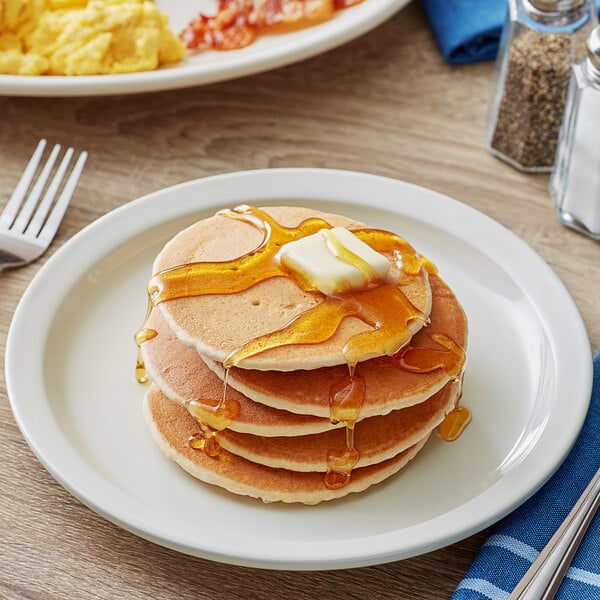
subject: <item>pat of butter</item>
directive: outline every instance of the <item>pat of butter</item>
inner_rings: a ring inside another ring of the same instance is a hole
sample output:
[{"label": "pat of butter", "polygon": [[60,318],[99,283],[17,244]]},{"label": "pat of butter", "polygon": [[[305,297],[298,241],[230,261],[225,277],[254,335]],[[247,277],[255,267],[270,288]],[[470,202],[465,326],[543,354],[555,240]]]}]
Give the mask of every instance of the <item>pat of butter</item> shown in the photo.
[{"label": "pat of butter", "polygon": [[336,227],[330,230],[323,229],[316,233],[283,245],[278,254],[279,261],[303,287],[318,290],[329,296],[356,290],[365,289],[371,283],[378,280],[385,280],[391,265],[387,258],[373,249],[347,229]]}]

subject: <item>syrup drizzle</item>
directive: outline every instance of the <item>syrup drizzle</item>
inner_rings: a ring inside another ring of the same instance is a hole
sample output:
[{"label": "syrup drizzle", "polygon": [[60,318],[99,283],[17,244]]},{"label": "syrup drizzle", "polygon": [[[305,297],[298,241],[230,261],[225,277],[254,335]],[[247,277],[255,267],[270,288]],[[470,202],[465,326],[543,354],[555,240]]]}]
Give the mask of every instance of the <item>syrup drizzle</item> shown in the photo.
[{"label": "syrup drizzle", "polygon": [[410,344],[406,346],[392,358],[393,364],[407,371],[419,373],[427,373],[442,368],[460,389],[459,396],[454,408],[447,414],[444,420],[437,428],[438,435],[446,441],[455,441],[473,418],[468,408],[458,405],[462,392],[463,371],[466,355],[463,348],[446,334],[431,334],[430,338],[438,344],[438,348],[417,347]]},{"label": "syrup drizzle", "polygon": [[216,434],[230,426],[239,413],[240,405],[237,400],[227,399],[227,386],[228,371],[226,370],[224,379],[223,394],[220,400],[208,399],[203,398],[190,401],[187,405],[187,409],[200,425],[200,432],[191,436],[188,441],[193,448],[202,450],[211,457],[215,457],[219,455],[221,447]]},{"label": "syrup drizzle", "polygon": [[440,347],[432,348],[415,346],[408,344],[392,357],[392,361],[395,365],[409,372],[424,373],[431,372],[438,369],[442,369],[449,375],[450,379],[456,379],[460,376],[466,357],[464,350],[453,340],[445,334],[434,333],[429,336]]},{"label": "syrup drizzle", "polygon": [[458,397],[453,408],[446,416],[443,422],[437,427],[437,435],[445,441],[450,442],[456,440],[462,433],[472,419],[472,415],[469,409],[458,404],[462,397],[463,377],[462,373],[454,380],[454,384],[458,389]]},{"label": "syrup drizzle", "polygon": [[[276,254],[284,244],[333,227],[321,218],[309,218],[292,228],[282,226],[266,213],[254,207],[244,205],[233,209],[228,209],[218,212],[222,216],[239,220],[252,225],[263,233],[263,239],[257,248],[236,259],[216,262],[198,262],[177,266],[163,271],[150,278],[148,289],[151,302],[156,305],[165,300],[211,294],[231,294],[243,291],[262,281],[276,276],[291,277],[276,258]],[[398,257],[408,274],[417,274],[420,268],[419,258],[414,249],[401,237],[382,230],[364,229],[353,231],[355,235],[370,245],[376,251],[388,251]],[[306,291],[316,291],[305,281],[295,281]]]},{"label": "syrup drizzle", "polygon": [[347,248],[333,233],[326,229],[326,234],[327,244],[333,249],[333,253],[344,262],[352,265],[361,272],[363,279],[363,283],[374,281],[378,278],[376,269],[367,261]]},{"label": "syrup drizzle", "polygon": [[420,263],[421,265],[427,272],[428,273],[432,275],[437,275],[438,271],[437,266],[424,256],[420,256]]},{"label": "syrup drizzle", "polygon": [[359,459],[359,454],[354,445],[354,428],[364,401],[366,386],[365,380],[361,377],[354,374],[354,368],[351,368],[349,374],[336,382],[330,388],[329,397],[331,421],[334,424],[341,422],[346,426],[346,446],[342,449],[329,449],[327,457],[327,471],[325,477],[325,485],[331,489],[339,489],[345,486],[349,482],[352,471]]},{"label": "syrup drizzle", "polygon": [[412,337],[407,325],[414,320],[426,321],[426,317],[412,305],[405,295],[394,286],[383,283],[373,288],[338,297],[324,297],[322,302],[311,309],[299,315],[281,329],[256,338],[237,349],[224,360],[224,367],[236,366],[244,359],[269,349],[290,344],[312,344],[326,341],[337,331],[344,317],[354,315],[375,328],[371,331],[363,332],[352,337],[343,348],[343,353],[347,363],[352,368],[360,360],[383,354],[392,355]]},{"label": "syrup drizzle", "polygon": [[241,292],[264,280],[279,276],[288,277],[287,273],[275,258],[280,247],[287,243],[315,233],[324,228],[332,228],[326,221],[316,218],[307,219],[295,228],[283,227],[267,214],[253,207],[241,206],[236,208],[220,211],[218,215],[243,221],[253,226],[263,233],[263,239],[257,248],[238,258],[226,261],[212,262],[196,262],[178,266],[163,271],[151,277],[148,288],[151,302],[155,305],[166,300],[211,294],[232,294]]},{"label": "syrup drizzle", "polygon": [[[282,245],[333,226],[319,218],[310,218],[291,228],[282,226],[266,213],[254,207],[244,205],[222,211],[218,215],[246,222],[262,232],[262,240],[255,249],[236,259],[217,262],[197,262],[173,267],[153,275],[148,284],[149,304],[146,321],[152,308],[167,300],[211,294],[233,294],[241,292],[264,280],[275,277],[291,277],[302,290],[322,296],[321,302],[295,318],[282,328],[251,340],[232,352],[223,363],[227,374],[229,368],[240,364],[243,360],[272,348],[295,344],[316,344],[327,340],[335,333],[346,316],[355,316],[371,326],[372,330],[353,336],[342,350],[349,368],[349,374],[333,385],[330,391],[330,411],[332,423],[342,422],[346,428],[346,446],[341,449],[332,449],[328,452],[325,485],[333,490],[346,486],[360,456],[354,446],[354,430],[365,396],[365,381],[354,372],[357,363],[373,356],[388,355],[398,367],[417,372],[426,372],[441,368],[447,370],[452,379],[459,376],[464,360],[462,349],[445,335],[433,339],[445,349],[417,348],[407,345],[411,338],[409,324],[415,320],[427,321],[426,317],[394,286],[379,279],[363,290],[332,296],[325,296],[313,288],[308,281],[286,270],[276,258]],[[207,399],[189,402],[188,409],[200,424],[201,431],[190,438],[190,445],[216,457],[221,449],[216,434],[230,425],[239,412],[239,403],[225,399],[227,385],[225,377],[223,398],[217,402]],[[417,275],[423,267],[428,273],[438,273],[434,264],[417,254],[410,244],[394,233],[377,229],[360,229],[352,232],[376,251],[387,254],[408,275]],[[138,350],[137,381],[147,378],[139,350],[140,344],[157,334],[143,326],[135,335]],[[342,247],[340,251],[344,259],[359,268],[366,276],[372,275],[361,259]]]},{"label": "syrup drizzle", "polygon": [[[134,341],[137,347],[137,352],[135,372],[135,378],[140,383],[145,383],[148,381],[148,377],[142,356],[141,349],[141,344],[157,336],[157,331],[153,329],[142,326],[134,335]],[[152,308],[152,303],[148,299],[148,302],[144,324],[146,323],[150,315]]]},{"label": "syrup drizzle", "polygon": [[416,275],[420,272],[421,266],[421,259],[414,249],[408,242],[398,235],[388,231],[377,229],[361,229],[352,231],[356,236],[371,247],[375,251],[393,256],[395,264],[402,269],[409,275]]},{"label": "syrup drizzle", "polygon": [[458,405],[448,413],[442,423],[438,426],[437,433],[442,439],[449,442],[454,441],[461,435],[463,431],[472,420],[472,415],[468,408]]}]

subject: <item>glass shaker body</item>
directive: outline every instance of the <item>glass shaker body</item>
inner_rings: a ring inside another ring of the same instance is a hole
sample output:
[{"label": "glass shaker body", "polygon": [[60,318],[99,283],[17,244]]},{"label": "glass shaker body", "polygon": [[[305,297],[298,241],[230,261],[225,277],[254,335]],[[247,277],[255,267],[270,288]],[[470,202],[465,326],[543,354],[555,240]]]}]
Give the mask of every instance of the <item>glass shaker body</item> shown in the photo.
[{"label": "glass shaker body", "polygon": [[586,235],[600,241],[600,74],[586,58],[573,67],[554,168],[551,176],[549,189],[559,222]]},{"label": "glass shaker body", "polygon": [[598,20],[594,0],[509,0],[507,18],[503,29],[496,66],[495,89],[488,133],[487,148],[492,153],[520,170],[530,172],[552,170],[566,98],[571,66],[585,56],[585,39]]}]

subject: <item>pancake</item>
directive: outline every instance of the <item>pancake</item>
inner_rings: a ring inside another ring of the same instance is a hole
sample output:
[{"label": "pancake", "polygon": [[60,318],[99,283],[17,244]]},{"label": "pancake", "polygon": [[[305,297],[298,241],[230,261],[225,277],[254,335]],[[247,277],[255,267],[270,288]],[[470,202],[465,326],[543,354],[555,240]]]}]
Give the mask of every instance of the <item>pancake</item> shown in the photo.
[{"label": "pancake", "polygon": [[166,457],[175,462],[194,477],[204,482],[224,488],[233,493],[258,498],[266,502],[302,503],[311,505],[345,496],[351,493],[363,491],[372,485],[379,483],[396,473],[410,461],[424,445],[427,439],[420,440],[417,444],[392,458],[374,465],[354,470],[348,484],[340,489],[330,489],[325,486],[323,473],[300,473],[282,469],[275,469],[254,463],[223,450],[215,459],[189,446],[188,439],[200,430],[195,420],[184,407],[166,397],[154,384],[149,389],[144,398],[144,412],[152,437]]},{"label": "pancake", "polygon": [[[157,331],[157,335],[141,344],[141,351],[146,371],[151,380],[171,399],[183,404],[202,399],[217,400],[223,398],[224,384],[206,365],[194,348],[183,345],[166,324],[159,311],[153,309],[145,326]],[[236,390],[228,385],[227,398],[239,403],[239,413],[229,426],[232,431],[265,436],[293,436],[319,433],[330,430],[334,427],[330,422],[329,415],[325,418],[291,413],[284,410],[280,410],[252,401]]]},{"label": "pancake", "polygon": [[[251,370],[232,367],[228,374],[228,386],[236,389],[246,396],[259,403],[296,413],[313,415],[325,418],[330,417],[329,392],[332,385],[348,374],[347,365],[339,366],[317,369],[307,373],[303,371],[287,372]],[[359,363],[355,373],[365,378],[365,397],[358,419],[380,415],[424,401],[443,387],[453,376],[443,369],[436,369],[430,372],[416,373],[396,367],[387,356]],[[444,349],[430,337],[435,334],[444,334],[464,349],[467,343],[467,319],[459,302],[451,290],[438,275],[429,275],[433,299],[429,325],[416,334],[411,342],[412,346]],[[202,357],[210,368],[222,378],[225,374],[222,365],[205,357]]]},{"label": "pancake", "polygon": [[[455,382],[450,382],[430,399],[411,407],[394,411],[384,416],[372,417],[364,420],[355,427],[354,440],[354,447],[359,456],[355,469],[378,463],[393,457],[417,443],[426,436],[443,421],[447,413],[453,409],[460,394],[460,385]],[[248,435],[226,430],[217,433],[217,438],[222,448],[253,462],[276,468],[281,468],[302,472],[317,471],[324,472],[328,470],[327,459],[329,451],[333,449],[343,450],[346,445],[346,430],[333,429],[324,433],[291,437],[272,437]]]},{"label": "pancake", "polygon": [[[215,361],[222,362],[233,352],[249,342],[283,328],[294,319],[323,303],[323,295],[304,291],[289,277],[278,276],[262,280],[248,289],[229,294],[216,293],[204,295],[173,298],[159,302],[158,307],[169,326],[181,341]],[[167,243],[155,260],[153,268],[154,274],[192,263],[232,260],[257,249],[263,241],[263,233],[255,226],[240,219],[216,215],[200,221],[183,230]],[[245,358],[237,366],[250,369],[287,371],[310,369],[347,363],[343,350],[349,339],[359,334],[373,331],[372,326],[353,315],[344,317],[336,332],[327,340],[317,343],[305,343],[279,346]],[[411,336],[421,328],[431,309],[431,293],[426,269],[420,269],[417,274],[410,275],[393,263],[389,278],[406,297],[422,318],[410,318],[408,324]],[[352,230],[366,228],[362,224],[340,216],[326,214],[306,208],[290,207],[264,208],[281,226],[294,227],[307,218],[322,218],[333,226],[341,226]],[[313,327],[310,331],[321,331],[320,327]]]},{"label": "pancake", "polygon": [[[267,502],[317,503],[360,492],[396,473],[422,449],[432,431],[444,421],[453,431],[437,430],[446,440],[455,439],[471,417],[467,410],[452,411],[460,399],[468,324],[460,303],[432,266],[394,233],[371,229],[347,218],[298,207],[235,208],[198,222],[177,234],[157,255],[148,287],[152,304],[144,326],[134,335],[139,349],[136,376],[142,383],[146,377],[153,381],[144,398],[144,412],[152,437],[164,454],[200,481]],[[341,264],[319,250],[314,254],[306,246],[323,244],[324,236],[331,251],[360,272],[353,285],[363,286],[353,292],[344,291],[352,278],[334,276]],[[359,240],[386,254],[391,267],[381,257],[367,258]],[[346,231],[313,234],[334,225],[356,231],[357,240]],[[286,243],[298,240],[300,244],[284,248],[285,266],[275,256]],[[299,272],[285,270],[291,265],[303,264]],[[305,291],[313,285],[330,293]]]}]

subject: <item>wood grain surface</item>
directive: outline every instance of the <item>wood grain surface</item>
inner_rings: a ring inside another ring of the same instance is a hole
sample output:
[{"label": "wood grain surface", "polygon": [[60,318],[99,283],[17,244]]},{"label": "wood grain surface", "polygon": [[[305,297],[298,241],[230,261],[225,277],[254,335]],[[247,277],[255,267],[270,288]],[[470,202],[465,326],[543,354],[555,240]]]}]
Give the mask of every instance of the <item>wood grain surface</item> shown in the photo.
[{"label": "wood grain surface", "polygon": [[[352,169],[398,178],[442,192],[486,213],[516,233],[548,262],[572,294],[583,316],[594,352],[600,347],[600,267],[600,245],[558,224],[547,194],[548,175],[524,175],[491,156],[483,147],[493,63],[451,66],[443,62],[420,6],[413,3],[370,34],[318,57],[261,75],[203,87],[140,95],[80,98],[34,98],[0,97],[0,203],[8,198],[39,137],[89,150],[90,158],[70,209],[49,254],[30,266],[2,273],[0,309],[0,349],[4,352],[9,323],[21,294],[48,256],[80,229],[107,212],[135,198],[170,185],[211,174],[256,168],[298,166]],[[48,474],[32,453],[14,421],[1,374],[0,391],[0,598],[24,600],[101,599],[298,599],[379,598],[425,600],[449,598],[488,533],[484,531],[447,548],[402,561],[351,570],[311,572],[273,571],[229,566],[183,555],[143,540],[111,524],[77,501]]]}]

